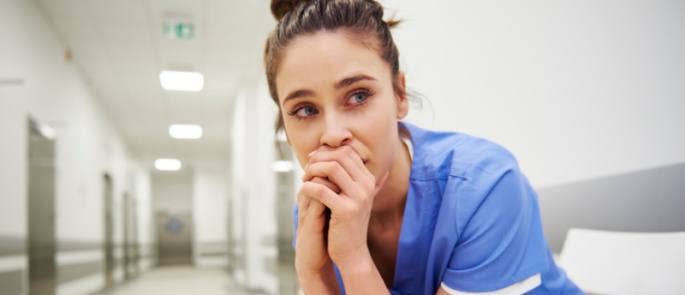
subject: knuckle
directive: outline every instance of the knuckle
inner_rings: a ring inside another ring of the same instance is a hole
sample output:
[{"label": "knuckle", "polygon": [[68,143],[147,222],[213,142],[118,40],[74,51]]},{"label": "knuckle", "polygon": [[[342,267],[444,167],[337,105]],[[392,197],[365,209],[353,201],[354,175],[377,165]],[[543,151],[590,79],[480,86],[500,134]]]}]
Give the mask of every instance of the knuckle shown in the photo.
[{"label": "knuckle", "polygon": [[342,152],[343,152],[343,156],[349,159],[353,159],[356,154],[356,153],[351,147],[347,146],[346,147]]},{"label": "knuckle", "polygon": [[322,169],[324,173],[330,174],[335,173],[337,172],[339,168],[339,164],[338,163],[333,161],[334,162],[326,162],[322,164]]},{"label": "knuckle", "polygon": [[308,161],[311,163],[316,162],[316,161],[319,157],[318,158],[318,153],[315,153],[309,156],[308,157]]},{"label": "knuckle", "polygon": [[365,187],[359,187],[361,188],[357,188],[357,192],[356,192],[358,196],[359,196],[364,200],[369,198],[370,197],[368,191]]},{"label": "knuckle", "polygon": [[344,145],[341,150],[342,151],[345,153],[349,154],[350,153],[354,152],[354,151],[350,145]]},{"label": "knuckle", "polygon": [[308,182],[304,182],[301,186],[299,194],[298,193],[298,198],[302,198],[305,195],[311,190],[311,186],[309,180]]},{"label": "knuckle", "polygon": [[320,184],[322,184],[326,181],[322,178],[317,176],[317,177],[312,178],[311,182],[317,183]]},{"label": "knuckle", "polygon": [[325,192],[325,187],[323,185],[317,184],[313,187],[313,192],[318,196],[320,196],[324,194]]},{"label": "knuckle", "polygon": [[332,162],[332,170],[335,172],[342,172],[344,170],[341,164],[337,162]]},{"label": "knuckle", "polygon": [[352,214],[356,216],[361,210],[361,206],[359,204],[355,203],[348,207],[348,209]]},{"label": "knuckle", "polygon": [[332,167],[332,163],[330,162],[321,162],[320,165],[321,169],[327,172],[330,171],[331,167]]},{"label": "knuckle", "polygon": [[364,173],[367,177],[365,177],[369,182],[374,183],[376,182],[376,177],[374,173],[371,170],[367,169],[363,169],[365,170]]},{"label": "knuckle", "polygon": [[336,170],[341,168],[341,165],[336,161],[331,161],[333,162],[329,162],[330,166],[330,168]]},{"label": "knuckle", "polygon": [[320,185],[316,183],[312,182],[308,182],[304,183],[301,190],[303,196],[301,197],[305,198],[314,194],[317,194],[320,188]]},{"label": "knuckle", "polygon": [[362,189],[363,187],[364,192],[368,194],[368,193],[372,192],[375,187],[375,181],[372,179],[367,180],[369,181],[362,181],[361,183]]}]

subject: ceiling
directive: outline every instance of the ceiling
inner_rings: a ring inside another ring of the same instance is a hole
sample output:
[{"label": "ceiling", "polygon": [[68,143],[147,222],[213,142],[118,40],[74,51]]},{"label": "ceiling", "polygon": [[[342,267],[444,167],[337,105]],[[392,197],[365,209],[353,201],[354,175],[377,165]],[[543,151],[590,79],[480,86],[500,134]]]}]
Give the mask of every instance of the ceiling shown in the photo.
[{"label": "ceiling", "polygon": [[[229,152],[232,99],[246,87],[255,87],[262,75],[261,55],[263,51],[263,43],[274,22],[270,14],[267,1],[209,0],[196,1],[180,0],[35,0],[52,24],[67,48],[71,50],[74,59],[83,71],[84,77],[107,114],[124,138],[133,156],[148,163],[158,157],[177,157],[187,163],[198,165],[225,160]],[[205,79],[204,89],[199,92],[175,92],[162,90],[157,74],[164,69],[190,69],[201,72]],[[194,25],[194,37],[188,40],[167,38],[163,34],[163,21],[171,18],[190,20]],[[198,124],[204,127],[204,137],[198,140],[181,140],[170,138],[166,129],[173,123]]]}]

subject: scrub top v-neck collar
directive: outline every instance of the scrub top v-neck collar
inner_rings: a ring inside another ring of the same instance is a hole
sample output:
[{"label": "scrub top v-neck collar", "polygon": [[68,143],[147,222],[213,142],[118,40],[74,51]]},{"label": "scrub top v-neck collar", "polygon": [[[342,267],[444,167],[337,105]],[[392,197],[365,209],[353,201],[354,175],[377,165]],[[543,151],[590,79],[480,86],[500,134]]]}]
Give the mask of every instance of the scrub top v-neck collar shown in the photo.
[{"label": "scrub top v-neck collar", "polygon": [[422,265],[416,265],[415,261],[425,261],[422,256],[427,257],[428,249],[418,249],[421,245],[420,241],[425,238],[430,238],[426,224],[435,223],[425,219],[435,217],[430,214],[432,207],[427,197],[433,195],[434,191],[428,192],[415,192],[414,177],[419,166],[415,161],[420,158],[420,148],[415,145],[416,129],[412,128],[413,126],[406,124],[400,123],[400,127],[407,131],[407,137],[403,137],[403,140],[409,150],[412,161],[409,180],[409,184],[405,203],[403,216],[397,248],[397,252],[395,262],[395,269],[392,286],[390,291],[394,294],[414,294],[412,280],[422,280],[424,271]]}]

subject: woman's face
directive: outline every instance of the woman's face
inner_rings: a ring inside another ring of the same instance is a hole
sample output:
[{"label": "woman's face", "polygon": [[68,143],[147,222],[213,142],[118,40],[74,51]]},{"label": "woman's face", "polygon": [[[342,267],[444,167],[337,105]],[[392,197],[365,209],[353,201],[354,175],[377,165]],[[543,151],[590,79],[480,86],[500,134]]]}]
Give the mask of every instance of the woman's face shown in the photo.
[{"label": "woman's face", "polygon": [[[390,67],[380,56],[374,46],[351,33],[344,31],[322,31],[312,34],[297,37],[285,48],[276,78],[277,91],[286,133],[300,163],[303,167],[308,163],[308,154],[321,149],[335,149],[345,145],[350,146],[361,158],[369,170],[378,178],[391,168],[396,152],[401,145],[397,128],[397,121],[406,115],[408,108],[406,98],[394,94]],[[402,88],[404,82],[401,76]]]}]

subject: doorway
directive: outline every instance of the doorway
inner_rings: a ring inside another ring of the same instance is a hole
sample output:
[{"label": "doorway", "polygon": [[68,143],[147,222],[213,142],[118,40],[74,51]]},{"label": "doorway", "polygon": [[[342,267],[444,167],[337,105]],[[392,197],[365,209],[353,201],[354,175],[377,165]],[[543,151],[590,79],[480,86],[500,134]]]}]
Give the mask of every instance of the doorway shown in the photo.
[{"label": "doorway", "polygon": [[157,243],[158,265],[162,266],[169,265],[179,265],[183,264],[188,265],[192,263],[193,251],[192,244],[193,230],[192,211],[193,205],[192,201],[193,193],[193,173],[187,170],[170,173],[163,172],[159,173],[153,173],[151,176],[151,182],[153,194],[153,202],[156,226]]},{"label": "doorway", "polygon": [[106,288],[111,288],[114,284],[114,271],[115,267],[114,256],[113,231],[113,182],[112,177],[107,173],[103,173],[103,187],[104,231],[104,244],[103,244],[105,256],[105,266],[104,270],[105,278],[105,284]]},{"label": "doorway", "polygon": [[29,294],[55,294],[55,286],[56,268],[55,261],[55,206],[54,202],[55,196],[55,151],[54,130],[29,118],[28,123],[28,231],[27,246],[28,250]]},{"label": "doorway", "polygon": [[138,248],[139,248],[137,236],[137,213],[136,199],[128,192],[123,194],[124,224],[124,275],[127,280],[135,277],[138,275]]},{"label": "doorway", "polygon": [[188,265],[192,263],[192,247],[191,214],[186,212],[177,212],[161,211],[156,213],[159,265]]}]

